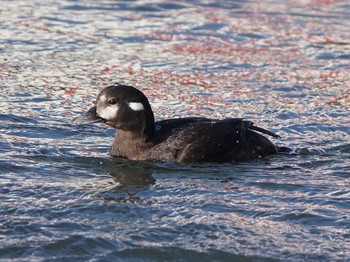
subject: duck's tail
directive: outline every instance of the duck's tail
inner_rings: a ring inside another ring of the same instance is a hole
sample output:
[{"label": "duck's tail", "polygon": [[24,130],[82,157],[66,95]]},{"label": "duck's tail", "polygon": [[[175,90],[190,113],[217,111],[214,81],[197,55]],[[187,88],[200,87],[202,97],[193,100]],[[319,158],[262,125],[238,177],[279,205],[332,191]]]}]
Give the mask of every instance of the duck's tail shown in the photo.
[{"label": "duck's tail", "polygon": [[293,150],[291,148],[282,146],[283,147],[277,147],[277,152],[280,153],[290,154]]},{"label": "duck's tail", "polygon": [[257,126],[254,126],[253,123],[249,126],[249,129],[253,130],[269,135],[277,138],[281,138],[280,136],[275,133],[272,132]]}]

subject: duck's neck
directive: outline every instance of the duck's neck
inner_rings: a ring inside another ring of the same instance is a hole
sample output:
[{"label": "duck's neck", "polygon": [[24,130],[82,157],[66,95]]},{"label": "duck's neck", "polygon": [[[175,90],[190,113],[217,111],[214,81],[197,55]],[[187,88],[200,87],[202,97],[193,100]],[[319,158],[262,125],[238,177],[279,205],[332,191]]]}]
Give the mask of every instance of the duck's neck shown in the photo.
[{"label": "duck's neck", "polygon": [[149,106],[149,110],[146,111],[145,116],[145,123],[146,123],[142,132],[143,132],[143,135],[147,137],[147,141],[149,141],[153,138],[155,129],[155,125],[154,122],[155,122],[153,113],[151,109],[150,105],[147,106]]},{"label": "duck's neck", "polygon": [[151,147],[151,143],[149,142],[149,138],[147,135],[128,131],[117,130],[113,143],[110,149],[110,155],[116,157],[121,157],[131,159],[137,159],[137,156],[141,154]]}]

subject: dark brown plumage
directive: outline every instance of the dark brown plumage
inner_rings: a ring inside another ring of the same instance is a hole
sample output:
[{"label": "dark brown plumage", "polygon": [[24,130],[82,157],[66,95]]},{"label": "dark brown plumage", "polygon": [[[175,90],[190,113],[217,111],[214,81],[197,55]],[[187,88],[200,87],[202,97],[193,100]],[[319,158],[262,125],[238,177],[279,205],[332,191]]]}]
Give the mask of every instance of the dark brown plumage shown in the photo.
[{"label": "dark brown plumage", "polygon": [[278,152],[279,148],[272,143],[269,139],[259,133],[263,133],[275,137],[279,136],[267,130],[253,125],[253,123],[240,118],[231,118],[220,120],[211,119],[200,117],[193,117],[172,119],[155,122],[152,110],[147,98],[142,92],[133,87],[120,84],[107,87],[101,91],[96,100],[96,105],[84,115],[75,119],[75,123],[85,123],[102,122],[117,129],[116,135],[110,150],[110,154],[115,157],[156,162],[160,161],[190,163],[201,162],[232,162],[245,161],[264,157]]}]

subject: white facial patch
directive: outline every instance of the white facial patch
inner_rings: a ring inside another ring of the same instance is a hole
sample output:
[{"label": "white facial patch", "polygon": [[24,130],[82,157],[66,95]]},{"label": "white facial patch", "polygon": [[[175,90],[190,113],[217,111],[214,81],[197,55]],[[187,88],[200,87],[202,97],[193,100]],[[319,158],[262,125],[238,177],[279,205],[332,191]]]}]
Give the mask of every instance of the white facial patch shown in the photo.
[{"label": "white facial patch", "polygon": [[106,120],[111,120],[115,118],[119,109],[118,105],[112,105],[99,110],[98,108],[97,110],[97,114],[102,118]]},{"label": "white facial patch", "polygon": [[135,111],[139,111],[144,110],[144,107],[142,103],[138,102],[129,102],[128,105],[131,109]]},{"label": "white facial patch", "polygon": [[107,100],[107,96],[104,94],[102,94],[99,99],[104,102],[108,101]]}]

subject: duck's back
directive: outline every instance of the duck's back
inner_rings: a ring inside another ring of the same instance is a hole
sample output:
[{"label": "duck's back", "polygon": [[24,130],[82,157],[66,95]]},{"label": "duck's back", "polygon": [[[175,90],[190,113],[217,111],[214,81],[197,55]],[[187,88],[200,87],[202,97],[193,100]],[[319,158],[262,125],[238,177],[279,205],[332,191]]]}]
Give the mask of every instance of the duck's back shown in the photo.
[{"label": "duck's back", "polygon": [[[141,156],[144,160],[179,162],[189,163],[198,162],[227,162],[244,161],[258,158],[278,152],[273,143],[265,137],[249,129],[253,124],[249,121],[244,121],[240,119],[211,120],[203,118],[192,118],[186,120],[189,122],[180,124],[180,120],[174,122],[170,125],[160,125],[160,130],[164,128],[155,139],[156,144]],[[172,126],[172,130],[168,129],[170,126]]]}]

